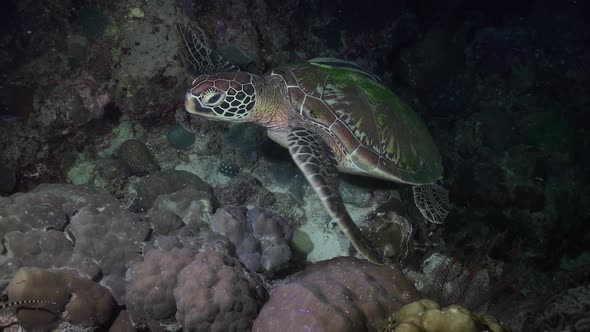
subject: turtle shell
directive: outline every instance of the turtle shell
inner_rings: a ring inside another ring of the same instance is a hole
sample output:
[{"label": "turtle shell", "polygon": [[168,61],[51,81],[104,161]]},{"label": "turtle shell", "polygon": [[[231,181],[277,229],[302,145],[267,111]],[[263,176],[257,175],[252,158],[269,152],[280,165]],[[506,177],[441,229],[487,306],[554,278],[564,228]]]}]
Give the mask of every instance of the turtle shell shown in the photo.
[{"label": "turtle shell", "polygon": [[336,137],[335,144],[340,144],[346,159],[339,162],[342,171],[376,177],[409,184],[431,184],[442,177],[441,157],[432,137],[424,123],[411,107],[381,83],[377,77],[364,70],[354,63],[337,59],[321,58],[301,63],[282,66],[274,70],[273,74],[281,75],[285,79],[293,111],[299,112],[302,116]]}]

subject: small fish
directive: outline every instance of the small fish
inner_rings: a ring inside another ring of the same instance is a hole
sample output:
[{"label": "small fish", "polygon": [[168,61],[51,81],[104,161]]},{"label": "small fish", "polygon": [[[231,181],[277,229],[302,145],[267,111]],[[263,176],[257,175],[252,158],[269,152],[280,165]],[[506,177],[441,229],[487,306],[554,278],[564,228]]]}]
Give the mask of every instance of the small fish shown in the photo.
[{"label": "small fish", "polygon": [[23,305],[28,304],[41,304],[39,303],[48,304],[52,304],[56,305],[57,303],[53,301],[43,300],[22,300],[20,301],[15,301],[3,303],[0,303],[0,310],[3,309],[15,306]]}]

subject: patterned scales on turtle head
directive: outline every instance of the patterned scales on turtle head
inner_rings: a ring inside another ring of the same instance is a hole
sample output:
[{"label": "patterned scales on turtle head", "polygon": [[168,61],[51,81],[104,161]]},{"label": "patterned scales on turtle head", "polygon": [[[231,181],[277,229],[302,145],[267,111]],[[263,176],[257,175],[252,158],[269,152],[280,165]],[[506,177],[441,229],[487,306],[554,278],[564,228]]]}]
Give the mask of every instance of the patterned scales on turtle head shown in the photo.
[{"label": "patterned scales on turtle head", "polygon": [[425,125],[409,106],[383,85],[377,77],[352,62],[328,58],[318,58],[305,62],[283,65],[262,77],[229,67],[215,51],[194,52],[205,46],[194,33],[180,29],[183,52],[193,57],[200,55],[211,58],[205,60],[193,59],[190,70],[197,68],[193,63],[215,64],[233,70],[198,75],[185,97],[185,107],[188,112],[214,120],[237,122],[254,122],[267,127],[269,136],[275,141],[288,149],[293,159],[320,198],[329,215],[336,220],[357,251],[371,261],[379,265],[383,262],[378,253],[368,245],[347,212],[338,190],[338,171],[388,180],[413,185],[417,206],[428,221],[440,222],[446,214],[447,208],[439,208],[440,195],[432,195],[433,184],[443,175],[440,155]]}]

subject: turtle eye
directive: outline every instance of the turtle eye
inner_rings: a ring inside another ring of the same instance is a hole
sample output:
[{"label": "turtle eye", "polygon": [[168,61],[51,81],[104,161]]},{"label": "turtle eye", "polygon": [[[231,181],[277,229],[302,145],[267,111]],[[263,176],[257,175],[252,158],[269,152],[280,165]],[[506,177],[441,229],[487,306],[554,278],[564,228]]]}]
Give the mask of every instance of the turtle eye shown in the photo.
[{"label": "turtle eye", "polygon": [[202,101],[203,104],[207,106],[216,106],[222,103],[225,98],[225,93],[221,91],[211,91],[203,96]]}]

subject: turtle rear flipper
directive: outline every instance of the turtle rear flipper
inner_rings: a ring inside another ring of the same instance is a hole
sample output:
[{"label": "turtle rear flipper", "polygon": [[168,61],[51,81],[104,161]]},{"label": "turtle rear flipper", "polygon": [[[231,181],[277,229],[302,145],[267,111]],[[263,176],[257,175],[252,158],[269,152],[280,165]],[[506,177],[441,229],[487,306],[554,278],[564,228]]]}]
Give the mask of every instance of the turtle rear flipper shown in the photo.
[{"label": "turtle rear flipper", "polygon": [[288,136],[288,147],[292,158],[302,172],[318,196],[331,217],[336,220],[338,224],[351,243],[358,252],[372,262],[379,265],[384,265],[383,260],[377,251],[369,246],[347,212],[338,188],[339,181],[336,161],[334,158],[333,152],[318,135],[307,129],[302,127],[292,128]]},{"label": "turtle rear flipper", "polygon": [[441,185],[437,183],[431,184],[412,186],[415,204],[423,216],[430,222],[438,224],[442,224],[449,212],[449,198],[448,191]]},{"label": "turtle rear flipper", "polygon": [[203,38],[198,35],[192,28],[185,24],[178,22],[176,24],[176,30],[179,36],[180,44],[180,54],[189,72],[195,76],[203,74],[212,74],[220,72],[236,72],[240,70],[239,67],[231,63],[216,52],[211,49],[203,42]]}]

